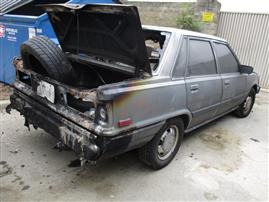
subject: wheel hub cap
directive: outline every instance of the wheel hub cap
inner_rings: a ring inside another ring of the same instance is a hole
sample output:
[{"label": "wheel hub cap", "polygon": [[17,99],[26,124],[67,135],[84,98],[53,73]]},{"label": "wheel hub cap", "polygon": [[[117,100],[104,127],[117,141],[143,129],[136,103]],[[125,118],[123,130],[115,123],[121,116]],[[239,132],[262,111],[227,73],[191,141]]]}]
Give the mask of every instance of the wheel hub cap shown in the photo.
[{"label": "wheel hub cap", "polygon": [[158,155],[159,159],[164,160],[168,158],[174,150],[176,146],[178,139],[179,135],[178,128],[175,126],[170,126],[164,131],[161,137],[158,147]]},{"label": "wheel hub cap", "polygon": [[252,103],[252,97],[250,96],[248,96],[244,104],[244,111],[246,112],[250,110]]}]

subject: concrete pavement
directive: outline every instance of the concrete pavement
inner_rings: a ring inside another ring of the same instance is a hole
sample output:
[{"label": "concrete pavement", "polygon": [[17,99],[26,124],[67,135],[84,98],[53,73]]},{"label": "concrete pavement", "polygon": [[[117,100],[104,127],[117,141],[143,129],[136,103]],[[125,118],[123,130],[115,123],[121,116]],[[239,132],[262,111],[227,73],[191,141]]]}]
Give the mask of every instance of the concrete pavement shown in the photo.
[{"label": "concrete pavement", "polygon": [[52,147],[57,143],[55,139],[41,130],[33,130],[29,131],[23,126],[24,120],[18,113],[13,111],[11,115],[6,114],[2,108],[0,113],[1,145],[0,174],[0,193],[1,201],[126,201],[169,201],[173,200],[182,201],[242,200],[247,201],[257,200],[262,201],[268,201],[268,112],[269,100],[268,93],[261,93],[257,98],[253,111],[246,119],[238,119],[230,114],[186,136],[180,149],[174,161],[167,167],[159,171],[153,171],[138,161],[135,150],[112,159],[104,160],[96,165],[90,165],[80,168],[68,168],[68,163],[76,158],[72,151],[65,151],[59,152]]}]

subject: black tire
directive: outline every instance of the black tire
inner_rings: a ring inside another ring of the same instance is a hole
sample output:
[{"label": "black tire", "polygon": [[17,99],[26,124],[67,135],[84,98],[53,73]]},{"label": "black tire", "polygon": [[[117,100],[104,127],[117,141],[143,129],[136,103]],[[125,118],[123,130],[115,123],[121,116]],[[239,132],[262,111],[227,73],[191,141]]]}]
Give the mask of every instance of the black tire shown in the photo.
[{"label": "black tire", "polygon": [[[250,113],[252,109],[255,102],[256,93],[254,89],[252,88],[248,95],[246,99],[235,111],[235,115],[240,118],[244,118],[248,116]],[[251,99],[251,100],[248,107],[246,107],[247,103],[248,98],[249,99]]]},{"label": "black tire", "polygon": [[21,55],[24,63],[24,67],[32,70],[43,75],[48,76],[58,81],[66,83],[74,82],[75,77],[74,71],[71,64],[68,60],[66,56],[59,47],[48,38],[44,36],[36,36],[25,42],[21,46]]},{"label": "black tire", "polygon": [[[184,124],[182,120],[182,119],[177,118],[179,119],[174,119],[167,121],[165,125],[162,128],[155,136],[151,141],[141,148],[139,150],[139,156],[140,160],[155,170],[161,169],[162,168],[166,166],[170,163],[177,153],[181,144],[183,138],[184,132]],[[178,137],[174,148],[167,158],[163,159],[160,159],[160,156],[158,150],[159,144],[160,146],[161,139],[165,131],[170,129],[172,127],[176,127],[178,131]]]}]

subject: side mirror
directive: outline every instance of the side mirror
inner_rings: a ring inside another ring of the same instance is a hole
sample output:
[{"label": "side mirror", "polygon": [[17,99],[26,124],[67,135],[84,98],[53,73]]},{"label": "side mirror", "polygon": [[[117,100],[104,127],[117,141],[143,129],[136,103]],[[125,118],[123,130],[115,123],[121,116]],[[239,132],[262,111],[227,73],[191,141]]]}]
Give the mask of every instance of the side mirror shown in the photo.
[{"label": "side mirror", "polygon": [[253,73],[253,67],[245,65],[239,65],[239,69],[240,73],[245,73],[249,74]]}]

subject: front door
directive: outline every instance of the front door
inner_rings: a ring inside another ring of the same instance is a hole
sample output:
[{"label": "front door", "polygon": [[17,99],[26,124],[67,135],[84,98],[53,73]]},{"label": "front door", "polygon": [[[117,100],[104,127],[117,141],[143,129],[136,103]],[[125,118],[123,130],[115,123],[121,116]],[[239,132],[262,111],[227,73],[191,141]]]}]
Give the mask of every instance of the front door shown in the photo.
[{"label": "front door", "polygon": [[246,95],[245,89],[246,89],[247,82],[247,78],[245,74],[241,74],[239,71],[239,64],[236,58],[231,50],[228,45],[224,43],[214,42],[214,48],[216,55],[217,61],[221,75],[222,81],[223,92],[221,104],[217,114],[222,114],[241,104],[244,100]]}]

